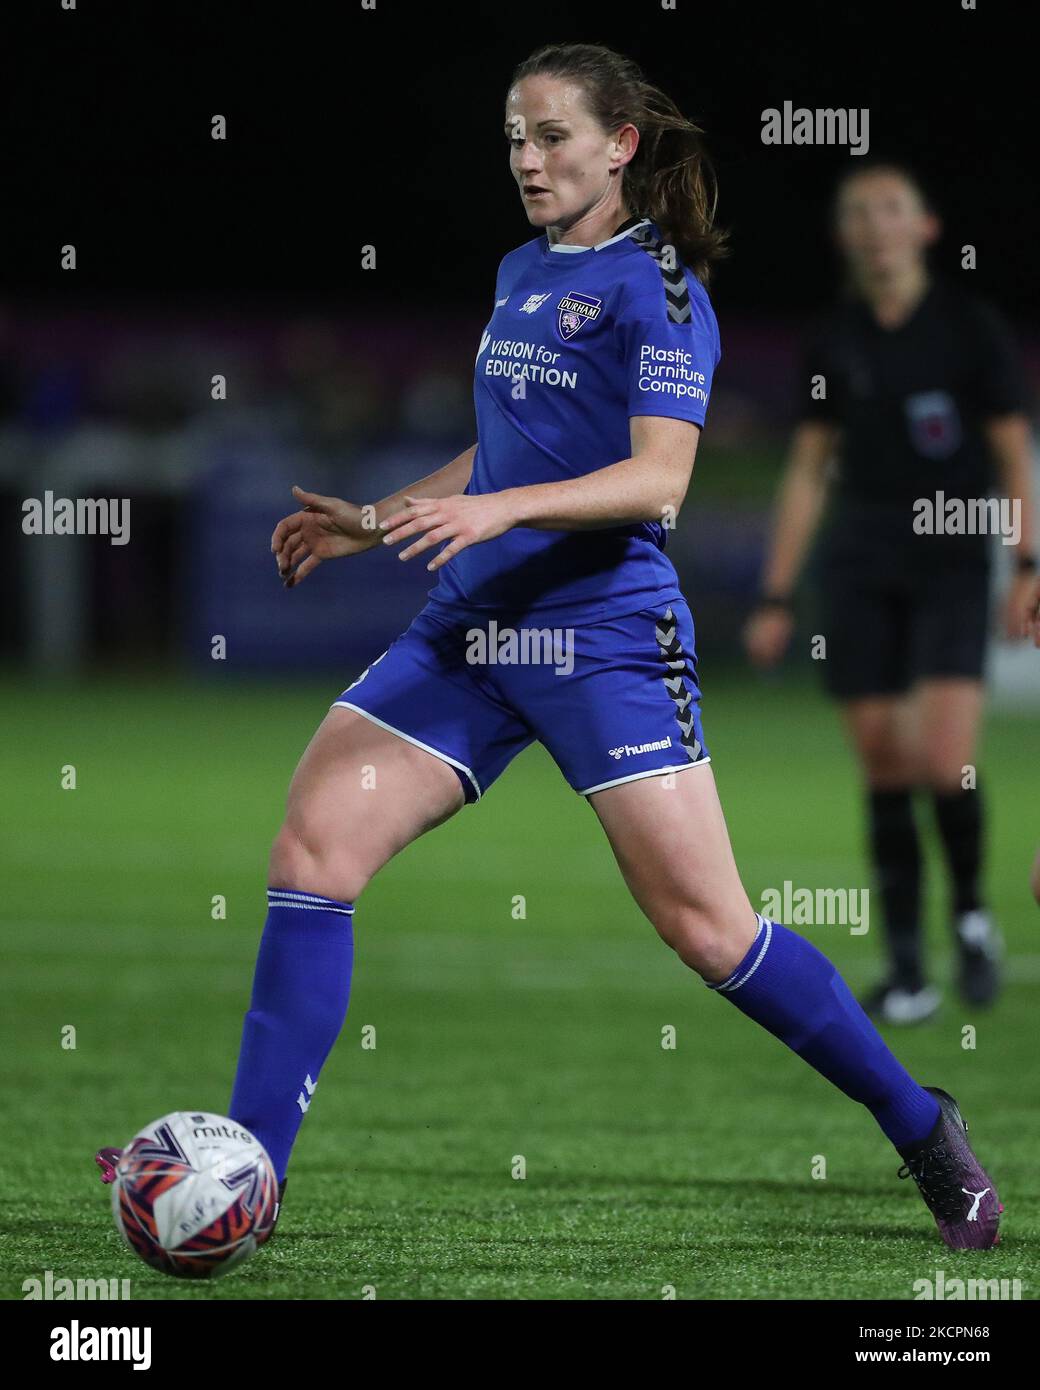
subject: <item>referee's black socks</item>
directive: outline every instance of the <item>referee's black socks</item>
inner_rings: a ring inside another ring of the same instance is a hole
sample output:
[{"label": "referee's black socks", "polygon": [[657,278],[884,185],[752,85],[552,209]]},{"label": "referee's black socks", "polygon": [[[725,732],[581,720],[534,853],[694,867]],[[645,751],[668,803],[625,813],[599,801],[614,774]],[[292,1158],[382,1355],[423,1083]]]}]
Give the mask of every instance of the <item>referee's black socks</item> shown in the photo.
[{"label": "referee's black socks", "polygon": [[980,879],[984,814],[980,789],[958,790],[934,793],[936,819],[946,858],[953,890],[952,899],[954,912],[957,916],[981,908],[979,883]]},{"label": "referee's black socks", "polygon": [[922,864],[921,848],[913,806],[913,792],[909,789],[873,789],[869,790],[869,829],[876,879],[881,898],[893,985],[913,992],[924,986],[921,920],[921,886]]}]

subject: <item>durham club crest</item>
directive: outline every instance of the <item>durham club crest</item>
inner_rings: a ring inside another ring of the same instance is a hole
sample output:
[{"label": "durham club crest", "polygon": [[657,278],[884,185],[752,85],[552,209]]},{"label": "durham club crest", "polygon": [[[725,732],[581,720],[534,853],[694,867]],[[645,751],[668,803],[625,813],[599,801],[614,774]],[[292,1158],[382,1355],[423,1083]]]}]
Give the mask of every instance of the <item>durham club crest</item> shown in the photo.
[{"label": "durham club crest", "polygon": [[558,307],[558,330],[563,340],[568,340],[574,336],[585,322],[592,321],[598,317],[602,306],[602,301],[585,295],[568,293],[559,300]]}]

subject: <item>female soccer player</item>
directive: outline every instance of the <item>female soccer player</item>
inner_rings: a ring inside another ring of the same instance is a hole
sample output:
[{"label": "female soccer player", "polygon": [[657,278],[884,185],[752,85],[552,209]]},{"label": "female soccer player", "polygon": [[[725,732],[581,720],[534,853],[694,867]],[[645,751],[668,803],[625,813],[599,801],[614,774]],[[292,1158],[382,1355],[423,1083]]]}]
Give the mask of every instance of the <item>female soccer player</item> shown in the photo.
[{"label": "female soccer player", "polygon": [[986,517],[1005,521],[1015,577],[1004,604],[1007,635],[1026,635],[1029,596],[1036,570],[1030,503],[1030,434],[1021,373],[1004,327],[994,312],[959,288],[931,281],[925,255],[940,226],[915,180],[900,168],[881,165],[847,174],[836,197],[836,236],[849,273],[850,292],[820,325],[809,346],[800,386],[801,418],[781,487],[761,602],[744,634],[749,655],[761,667],[777,662],[792,637],[791,596],[823,507],[832,455],[841,458],[835,500],[821,546],[822,633],[828,642],[821,675],[843,712],[866,784],[871,849],[885,915],[890,974],[863,1002],[889,1023],[919,1022],[939,1007],[939,992],[925,983],[921,943],[921,856],[913,808],[914,790],[930,792],[950,876],[961,995],[971,1004],[987,1004],[998,992],[998,939],[979,886],[984,831],[982,794],[966,769],[975,767],[988,613],[990,536],[936,532],[951,504],[987,499],[996,462],[999,490],[1021,509],[1000,515],[994,498]]},{"label": "female soccer player", "polygon": [[[266,1145],[282,1183],[295,1137],[345,1016],[351,972],[353,906],[374,874],[409,842],[481,797],[516,753],[537,738],[596,812],[635,900],[669,946],[719,995],[776,1036],[852,1099],[865,1105],[900,1153],[949,1245],[986,1248],[996,1242],[1000,1207],[993,1184],[971,1151],[956,1104],[945,1092],[918,1085],[894,1057],[830,963],[810,942],[755,913],[737,874],[700,724],[692,620],[664,551],[664,525],[685,498],[719,349],[716,322],[703,284],[720,249],[699,130],[628,60],[599,46],[542,48],[519,66],[508,89],[505,126],[511,170],[530,223],[542,233],[504,257],[476,360],[477,443],[432,476],[376,504],[374,529],[360,506],[295,490],[304,508],[278,523],[271,544],[286,586],[297,586],[320,562],[390,543],[438,575],[429,602],[405,633],[338,698],[301,758],[271,858],[269,904],[229,1113]],[[486,648],[505,634],[542,652],[542,661],[488,661]]]}]

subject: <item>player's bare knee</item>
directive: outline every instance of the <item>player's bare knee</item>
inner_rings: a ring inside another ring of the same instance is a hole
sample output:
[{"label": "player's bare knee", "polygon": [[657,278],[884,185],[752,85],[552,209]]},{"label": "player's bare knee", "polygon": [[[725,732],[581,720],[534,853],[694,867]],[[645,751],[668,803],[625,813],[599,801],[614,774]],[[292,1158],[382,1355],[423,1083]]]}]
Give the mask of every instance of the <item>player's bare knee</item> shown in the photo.
[{"label": "player's bare knee", "polygon": [[967,763],[958,758],[950,759],[948,749],[942,748],[936,750],[926,750],[923,760],[923,783],[930,791],[943,795],[948,795],[964,790]]},{"label": "player's bare knee", "polygon": [[860,744],[860,757],[868,785],[875,790],[895,789],[916,785],[920,775],[918,761],[908,751],[885,740]]},{"label": "player's bare knee", "polygon": [[[723,978],[732,969],[734,962],[733,934],[728,925],[720,916],[705,909],[689,907],[678,907],[663,911],[655,925],[662,938],[688,967],[706,979]],[[744,955],[741,949],[735,959]]]},{"label": "player's bare knee", "polygon": [[353,861],[346,843],[332,844],[329,839],[290,821],[285,821],[271,846],[268,883],[273,887],[285,887],[318,894],[343,902],[355,902],[369,879]]}]

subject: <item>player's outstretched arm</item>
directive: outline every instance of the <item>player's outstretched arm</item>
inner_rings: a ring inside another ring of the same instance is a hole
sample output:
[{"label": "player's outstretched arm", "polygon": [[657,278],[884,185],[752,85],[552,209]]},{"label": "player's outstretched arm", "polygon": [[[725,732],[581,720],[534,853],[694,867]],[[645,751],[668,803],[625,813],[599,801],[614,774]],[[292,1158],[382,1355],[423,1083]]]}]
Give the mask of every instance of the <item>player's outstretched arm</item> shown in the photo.
[{"label": "player's outstretched arm", "polygon": [[1033,576],[1032,590],[1026,602],[1027,626],[1026,635],[1032,639],[1035,646],[1040,650],[1040,576]]},{"label": "player's outstretched arm", "polygon": [[1013,505],[1017,519],[1017,534],[1011,554],[1015,571],[1003,604],[1004,633],[1010,640],[1030,636],[1035,615],[1031,602],[1036,574],[1034,513],[1031,484],[1033,443],[1030,423],[1027,416],[1020,412],[990,419],[985,426],[987,441],[999,470],[1004,495]]},{"label": "player's outstretched arm", "polygon": [[763,600],[752,614],[744,630],[745,647],[752,664],[767,668],[780,660],[789,642],[793,626],[790,602],[809,547],[818,526],[826,498],[827,485],[826,470],[835,445],[836,429],[828,423],[805,422],[796,429],[778,492],[771,535],[763,573]]},{"label": "player's outstretched arm", "polygon": [[630,416],[630,457],[570,480],[532,485],[514,489],[519,524],[540,530],[573,530],[600,529],[639,522],[674,522],[688,491],[700,437],[700,427],[696,422],[662,416]]},{"label": "player's outstretched arm", "polygon": [[694,422],[665,417],[633,416],[630,423],[632,456],[572,479],[520,486],[482,494],[436,498],[419,494],[405,496],[406,505],[380,522],[387,545],[418,536],[399,556],[403,561],[446,542],[426,568],[438,570],[465,547],[491,540],[514,527],[568,531],[609,528],[644,521],[660,521],[667,513],[676,514],[684,499],[692,471],[700,430]]},{"label": "player's outstretched arm", "polygon": [[[403,491],[392,494],[377,503],[361,506],[337,498],[311,493],[295,485],[291,491],[304,508],[282,519],[273,532],[271,546],[285,588],[294,587],[325,559],[351,556],[372,549],[381,539],[380,521],[402,507],[405,495]],[[475,444],[436,472],[414,484],[409,491],[421,490],[431,497],[446,496],[463,490],[469,481],[476,448]]]}]

